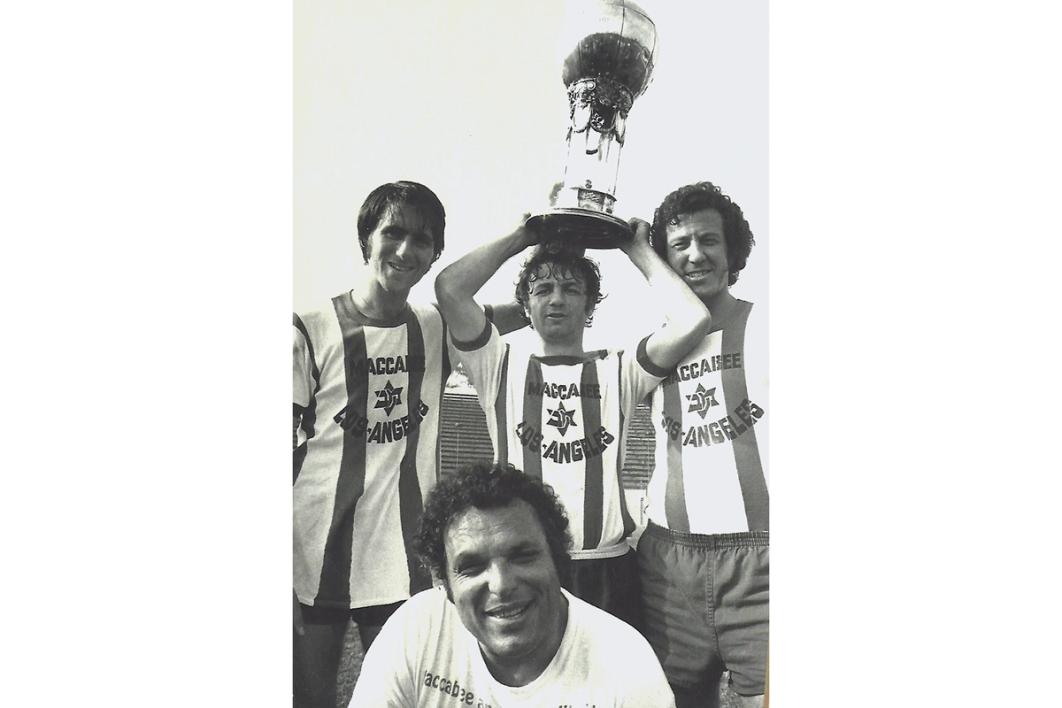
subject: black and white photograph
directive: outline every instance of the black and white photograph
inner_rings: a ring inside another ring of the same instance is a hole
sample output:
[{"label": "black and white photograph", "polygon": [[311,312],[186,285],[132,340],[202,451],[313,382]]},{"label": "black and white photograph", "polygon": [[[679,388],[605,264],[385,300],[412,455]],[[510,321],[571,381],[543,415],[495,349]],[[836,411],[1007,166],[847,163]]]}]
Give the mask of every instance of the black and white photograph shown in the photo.
[{"label": "black and white photograph", "polygon": [[1056,403],[1062,396],[1057,328],[1062,142],[1057,7],[1025,0],[991,3],[722,0],[295,0],[289,3],[59,3],[6,3],[0,13],[5,100],[0,137],[5,335],[4,660],[0,705],[417,707],[484,706],[842,707],[1051,705],[1062,611],[1053,548],[1059,536]]},{"label": "black and white photograph", "polygon": [[[294,705],[494,705],[761,706],[766,692],[769,613],[768,391],[767,3],[605,0],[382,4],[302,1],[295,3],[294,288]],[[559,503],[568,527],[559,537],[535,491],[508,479],[511,471],[531,479]]]}]

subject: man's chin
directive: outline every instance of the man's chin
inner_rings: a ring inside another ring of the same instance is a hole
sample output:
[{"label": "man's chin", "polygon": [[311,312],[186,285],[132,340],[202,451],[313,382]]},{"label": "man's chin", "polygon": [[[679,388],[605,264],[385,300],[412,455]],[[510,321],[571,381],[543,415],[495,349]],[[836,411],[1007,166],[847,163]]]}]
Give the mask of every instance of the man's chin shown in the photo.
[{"label": "man's chin", "polygon": [[392,277],[386,278],[383,282],[384,287],[387,291],[395,293],[406,293],[422,279],[423,275],[416,277]]}]

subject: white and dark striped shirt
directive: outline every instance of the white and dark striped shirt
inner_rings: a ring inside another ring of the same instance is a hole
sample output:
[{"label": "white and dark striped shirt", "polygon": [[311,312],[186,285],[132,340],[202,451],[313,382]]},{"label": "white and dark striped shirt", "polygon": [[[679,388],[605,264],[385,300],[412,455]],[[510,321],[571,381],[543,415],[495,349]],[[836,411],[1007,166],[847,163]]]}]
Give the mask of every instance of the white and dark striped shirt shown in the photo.
[{"label": "white and dark striped shirt", "polygon": [[423,500],[438,479],[438,436],[441,396],[450,368],[446,329],[438,308],[409,305],[397,321],[374,321],[357,312],[349,292],[335,297],[326,309],[294,317],[294,364],[293,401],[302,418],[295,432],[294,469],[294,576],[296,593],[301,603],[322,607],[354,608],[398,602],[431,585],[431,578],[409,549],[421,519]]},{"label": "white and dark striped shirt", "polygon": [[668,373],[649,362],[643,338],[634,357],[622,351],[593,351],[581,357],[541,356],[515,349],[499,336],[497,329],[488,323],[482,335],[474,342],[454,344],[484,408],[497,462],[507,462],[552,486],[567,511],[573,540],[572,559],[615,557],[628,551],[626,539],[635,528],[626,506],[620,476],[625,422],[642,398]]},{"label": "white and dark striped shirt", "polygon": [[766,330],[766,322],[751,316],[754,305],[738,299],[735,310],[669,373],[652,395],[651,418],[656,434],[655,468],[648,484],[648,518],[658,525],[683,533],[718,534],[768,530],[767,449],[767,380],[765,331],[752,336],[753,326]]}]

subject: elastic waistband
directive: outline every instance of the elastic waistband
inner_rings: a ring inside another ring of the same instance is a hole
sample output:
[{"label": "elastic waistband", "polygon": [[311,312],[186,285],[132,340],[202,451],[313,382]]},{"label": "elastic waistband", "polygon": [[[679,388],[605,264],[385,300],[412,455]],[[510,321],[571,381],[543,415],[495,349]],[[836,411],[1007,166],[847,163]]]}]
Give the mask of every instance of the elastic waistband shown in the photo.
[{"label": "elastic waistband", "polygon": [[683,545],[712,549],[740,548],[749,547],[769,547],[769,532],[761,530],[721,534],[693,534],[666,529],[649,520],[644,535]]},{"label": "elastic waistband", "polygon": [[610,546],[601,547],[593,549],[574,549],[568,552],[572,561],[615,558],[625,555],[632,549],[626,538],[621,541]]}]

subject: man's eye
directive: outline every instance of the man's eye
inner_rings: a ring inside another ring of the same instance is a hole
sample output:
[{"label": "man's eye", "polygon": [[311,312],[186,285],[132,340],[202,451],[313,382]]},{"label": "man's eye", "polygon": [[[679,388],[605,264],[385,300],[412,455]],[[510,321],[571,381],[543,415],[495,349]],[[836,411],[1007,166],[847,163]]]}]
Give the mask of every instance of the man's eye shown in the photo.
[{"label": "man's eye", "polygon": [[514,560],[515,562],[524,564],[532,562],[539,556],[538,551],[524,551],[515,555]]},{"label": "man's eye", "polygon": [[678,241],[672,243],[671,246],[672,249],[681,251],[686,249],[688,245],[688,242]]}]

